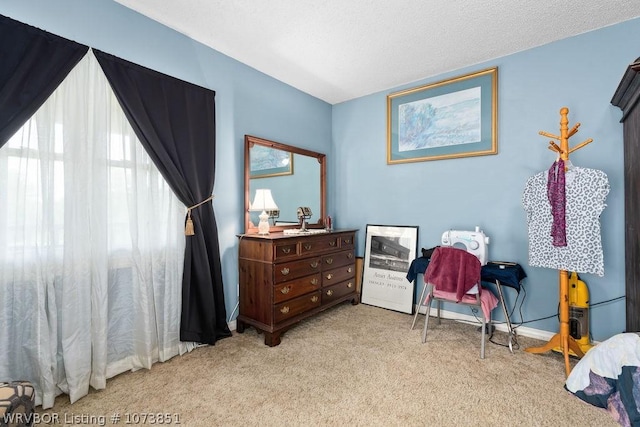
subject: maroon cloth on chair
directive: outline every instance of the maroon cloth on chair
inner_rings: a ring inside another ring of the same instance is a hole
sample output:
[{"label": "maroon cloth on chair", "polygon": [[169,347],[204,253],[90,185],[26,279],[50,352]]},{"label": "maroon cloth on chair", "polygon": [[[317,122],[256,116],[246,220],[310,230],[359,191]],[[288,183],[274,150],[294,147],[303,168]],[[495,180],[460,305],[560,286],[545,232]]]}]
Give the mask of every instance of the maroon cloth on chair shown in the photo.
[{"label": "maroon cloth on chair", "polygon": [[457,302],[461,301],[463,297],[474,285],[478,284],[478,292],[481,292],[480,280],[481,278],[481,264],[478,258],[474,255],[462,249],[449,246],[442,246],[435,249],[424,275],[424,282],[433,284],[439,290],[449,292],[455,292]]}]

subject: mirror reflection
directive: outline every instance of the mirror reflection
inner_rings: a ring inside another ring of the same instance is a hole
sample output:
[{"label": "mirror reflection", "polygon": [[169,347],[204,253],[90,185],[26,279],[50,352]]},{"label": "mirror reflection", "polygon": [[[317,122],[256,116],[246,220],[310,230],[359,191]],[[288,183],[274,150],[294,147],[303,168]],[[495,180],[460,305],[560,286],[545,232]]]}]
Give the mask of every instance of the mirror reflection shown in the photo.
[{"label": "mirror reflection", "polygon": [[[302,206],[311,208],[312,216],[307,222],[317,222],[320,211],[320,166],[316,159],[302,155],[285,152],[291,156],[291,173],[260,176],[253,175],[250,179],[250,200],[254,200],[256,189],[270,189],[273,199],[279,211],[279,217],[270,216],[271,225],[285,225],[298,222],[297,209]],[[251,212],[251,222],[257,224],[257,217],[260,212]],[[253,158],[255,147],[250,152],[251,160]],[[272,150],[278,152],[282,150]]]},{"label": "mirror reflection", "polygon": [[304,221],[311,227],[315,225],[322,227],[325,214],[325,155],[295,147],[246,135],[245,140],[245,197],[246,233],[256,232],[263,209],[258,206],[253,206],[257,190],[270,190],[273,202],[266,210],[271,231],[298,227],[300,223],[299,208],[306,208]]}]

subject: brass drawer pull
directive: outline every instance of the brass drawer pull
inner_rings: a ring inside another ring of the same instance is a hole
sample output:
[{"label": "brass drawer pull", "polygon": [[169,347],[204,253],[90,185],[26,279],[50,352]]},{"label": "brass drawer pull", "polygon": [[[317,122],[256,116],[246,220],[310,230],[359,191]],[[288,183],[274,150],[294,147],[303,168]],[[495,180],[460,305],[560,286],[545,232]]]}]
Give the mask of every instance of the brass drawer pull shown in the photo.
[{"label": "brass drawer pull", "polygon": [[326,275],[326,279],[329,280],[331,280],[333,277],[334,276],[330,273]]},{"label": "brass drawer pull", "polygon": [[349,239],[345,239],[344,242],[346,244],[350,244],[351,242],[351,240]]},{"label": "brass drawer pull", "polygon": [[311,267],[315,269],[316,268],[318,267],[319,263],[317,261],[313,261],[310,265]]},{"label": "brass drawer pull", "polygon": [[291,252],[291,248],[287,247],[288,248],[282,248],[282,252],[285,254],[289,254]]},{"label": "brass drawer pull", "polygon": [[290,286],[286,286],[282,288],[281,291],[282,294],[288,294],[290,292],[291,288]]},{"label": "brass drawer pull", "polygon": [[286,267],[282,269],[281,272],[284,275],[288,275],[290,272],[289,268]]},{"label": "brass drawer pull", "polygon": [[352,259],[353,257],[353,253],[348,253],[347,256],[347,258]]},{"label": "brass drawer pull", "polygon": [[307,244],[304,245],[304,247],[306,250],[310,250],[312,249],[312,245],[307,243]]},{"label": "brass drawer pull", "polygon": [[316,302],[318,301],[318,297],[319,296],[315,295],[311,298],[311,302],[315,303]]},{"label": "brass drawer pull", "polygon": [[329,245],[333,247],[334,246],[336,245],[336,242],[332,241],[328,243],[330,244]]},{"label": "brass drawer pull", "polygon": [[333,262],[333,258],[328,258],[324,261],[328,264],[331,265]]},{"label": "brass drawer pull", "polygon": [[283,315],[284,314],[288,313],[290,311],[289,306],[285,306],[280,309],[280,311]]},{"label": "brass drawer pull", "polygon": [[332,296],[334,292],[332,291],[334,290],[327,290],[326,295],[328,296]]},{"label": "brass drawer pull", "polygon": [[311,278],[311,284],[313,285],[317,285],[319,282],[317,278],[313,278],[312,280]]},{"label": "brass drawer pull", "polygon": [[347,285],[348,288],[352,288],[353,287],[353,283],[351,282],[350,281]]},{"label": "brass drawer pull", "polygon": [[348,273],[351,273],[353,271],[351,267],[348,268]]}]

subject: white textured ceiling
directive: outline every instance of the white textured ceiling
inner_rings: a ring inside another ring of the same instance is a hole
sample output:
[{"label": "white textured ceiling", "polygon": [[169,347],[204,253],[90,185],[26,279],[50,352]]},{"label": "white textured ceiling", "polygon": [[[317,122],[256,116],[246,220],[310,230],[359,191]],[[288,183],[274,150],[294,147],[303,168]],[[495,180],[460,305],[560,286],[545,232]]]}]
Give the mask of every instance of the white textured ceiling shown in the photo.
[{"label": "white textured ceiling", "polygon": [[[640,16],[640,0],[307,0],[115,0],[120,3],[220,52],[307,93],[333,104],[395,87],[634,18]],[[630,52],[630,59],[638,52]]]}]

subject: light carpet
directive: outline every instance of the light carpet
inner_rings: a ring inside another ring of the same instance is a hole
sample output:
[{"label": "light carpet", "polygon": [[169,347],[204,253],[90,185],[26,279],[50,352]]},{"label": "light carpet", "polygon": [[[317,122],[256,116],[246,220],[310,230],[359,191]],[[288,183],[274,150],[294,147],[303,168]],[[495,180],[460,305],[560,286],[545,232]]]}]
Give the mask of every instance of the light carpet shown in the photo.
[{"label": "light carpet", "polygon": [[[109,380],[105,390],[94,391],[71,406],[67,396],[59,396],[54,408],[43,412],[58,414],[62,421],[67,414],[104,416],[110,426],[112,414],[117,413],[122,417],[117,424],[139,420],[145,414],[171,414],[171,422],[187,426],[393,426],[618,426],[605,411],[582,402],[564,389],[565,374],[563,356],[557,353],[529,354],[523,348],[544,344],[536,340],[518,336],[519,348],[512,354],[506,346],[487,343],[485,360],[479,358],[480,337],[477,326],[444,319],[441,326],[432,318],[427,343],[421,343],[422,315],[415,330],[410,330],[412,316],[362,304],[355,306],[345,303],[298,324],[283,335],[281,345],[271,348],[264,345],[264,337],[251,328],[220,341],[214,346],[200,347],[190,353],[155,365],[149,370],[125,373]],[[506,333],[496,332],[493,339],[506,344]]]}]

